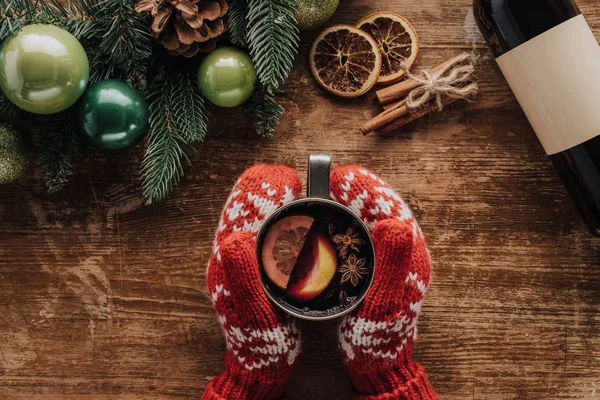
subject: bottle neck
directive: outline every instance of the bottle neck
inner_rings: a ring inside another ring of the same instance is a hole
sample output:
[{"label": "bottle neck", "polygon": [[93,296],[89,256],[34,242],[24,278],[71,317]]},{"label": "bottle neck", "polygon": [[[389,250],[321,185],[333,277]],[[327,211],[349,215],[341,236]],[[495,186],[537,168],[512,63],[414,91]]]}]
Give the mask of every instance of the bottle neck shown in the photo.
[{"label": "bottle neck", "polygon": [[474,8],[479,25],[489,42],[495,54],[499,56],[515,48],[541,34],[580,14],[580,10],[573,0],[474,0]]},{"label": "bottle neck", "polygon": [[554,0],[506,0],[506,12],[511,24],[517,28],[518,38],[513,38],[513,44],[518,45],[531,39],[580,14],[580,11],[573,1],[563,0],[558,1]]}]

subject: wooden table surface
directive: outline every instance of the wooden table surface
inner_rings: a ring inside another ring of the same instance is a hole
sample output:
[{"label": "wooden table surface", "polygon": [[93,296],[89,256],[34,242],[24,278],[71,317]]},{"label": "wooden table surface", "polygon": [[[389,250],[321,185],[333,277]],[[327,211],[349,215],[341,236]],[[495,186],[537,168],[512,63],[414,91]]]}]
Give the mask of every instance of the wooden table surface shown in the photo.
[{"label": "wooden table surface", "polygon": [[[220,211],[237,174],[258,161],[292,164],[305,175],[307,154],[317,151],[330,152],[336,164],[360,163],[377,172],[401,192],[417,214],[433,256],[434,279],[424,305],[416,354],[443,399],[600,399],[600,240],[590,236],[473,24],[469,0],[343,0],[332,22],[349,24],[376,10],[393,10],[412,20],[421,37],[420,67],[431,66],[463,51],[474,51],[479,58],[478,76],[482,91],[476,102],[453,105],[442,114],[427,117],[390,138],[362,137],[356,128],[376,110],[372,96],[350,101],[331,97],[314,84],[307,67],[308,49],[317,32],[305,32],[295,68],[283,97],[288,112],[277,136],[271,140],[259,140],[246,130],[241,113],[216,112],[208,140],[193,157],[193,167],[168,200],[153,206],[144,206],[136,169],[143,151],[111,157],[94,154],[80,163],[73,183],[62,193],[48,197],[38,176],[32,176],[0,190],[0,399],[130,400],[197,399],[210,379],[222,371],[225,346],[205,288],[205,271]],[[301,365],[290,386],[290,399],[349,399],[351,389],[335,347],[335,324],[305,324],[306,340]],[[596,34],[600,38],[600,8],[596,0],[578,1]]]}]

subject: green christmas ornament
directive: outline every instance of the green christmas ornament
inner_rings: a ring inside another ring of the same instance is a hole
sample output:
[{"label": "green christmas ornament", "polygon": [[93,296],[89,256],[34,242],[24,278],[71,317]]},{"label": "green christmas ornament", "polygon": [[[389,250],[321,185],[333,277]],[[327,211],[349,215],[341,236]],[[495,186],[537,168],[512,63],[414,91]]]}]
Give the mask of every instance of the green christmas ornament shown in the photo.
[{"label": "green christmas ornament", "polygon": [[199,68],[199,74],[198,81],[202,91],[209,101],[218,106],[225,107],[234,107],[243,104],[251,95],[255,88],[257,75],[252,61],[248,55],[239,49],[227,47],[223,47],[211,52],[202,62]]},{"label": "green christmas ornament", "polygon": [[149,106],[143,94],[122,81],[116,80],[106,80],[95,83],[88,88],[80,100],[78,108],[79,113],[78,120],[80,132],[86,142],[99,150],[108,151],[116,151],[127,150],[134,146],[145,136],[149,123]]},{"label": "green christmas ornament", "polygon": [[302,31],[316,28],[326,23],[334,14],[339,4],[339,0],[299,0],[298,6],[298,10],[296,14],[299,29]]},{"label": "green christmas ornament", "polygon": [[0,125],[0,184],[4,184],[9,183],[21,177],[29,166],[29,148],[21,133],[6,125]]},{"label": "green christmas ornament", "polygon": [[0,52],[0,89],[12,103],[26,111],[37,114],[54,114],[71,107],[82,95],[87,85],[89,78],[89,63],[85,51],[77,39],[67,31],[52,25],[35,24],[26,26],[16,35],[6,40]]}]

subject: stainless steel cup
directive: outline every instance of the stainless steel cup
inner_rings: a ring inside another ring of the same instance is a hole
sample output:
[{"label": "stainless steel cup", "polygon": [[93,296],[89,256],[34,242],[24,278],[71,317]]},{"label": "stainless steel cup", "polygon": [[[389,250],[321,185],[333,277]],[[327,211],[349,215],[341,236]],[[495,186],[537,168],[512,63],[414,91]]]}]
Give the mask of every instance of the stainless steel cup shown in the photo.
[{"label": "stainless steel cup", "polygon": [[326,311],[321,311],[295,307],[282,296],[274,291],[267,282],[267,278],[261,262],[261,281],[264,291],[272,302],[285,312],[295,317],[306,320],[321,321],[337,318],[349,313],[360,305],[372,285],[375,271],[375,249],[367,225],[348,208],[329,199],[330,187],[330,171],[331,165],[330,156],[326,154],[311,154],[309,158],[308,173],[307,198],[296,200],[284,206],[278,210],[266,220],[258,234],[257,247],[258,257],[261,261],[261,249],[263,240],[270,226],[283,216],[291,213],[300,215],[305,214],[310,214],[310,210],[316,206],[321,205],[337,210],[352,219],[357,227],[363,231],[363,237],[367,239],[367,246],[369,254],[367,258],[371,260],[369,267],[371,271],[370,275],[360,294],[351,303]]}]

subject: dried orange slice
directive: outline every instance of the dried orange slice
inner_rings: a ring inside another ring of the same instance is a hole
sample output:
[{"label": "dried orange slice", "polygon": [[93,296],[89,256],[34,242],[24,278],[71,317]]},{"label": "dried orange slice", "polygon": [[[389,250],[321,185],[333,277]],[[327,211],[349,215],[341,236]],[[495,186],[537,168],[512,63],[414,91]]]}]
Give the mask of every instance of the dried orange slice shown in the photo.
[{"label": "dried orange slice", "polygon": [[311,49],[310,56],[310,65],[312,73],[319,84],[333,94],[348,98],[358,97],[369,91],[376,84],[381,68],[381,57],[374,39],[364,32],[350,25],[334,25],[323,31],[316,39]]},{"label": "dried orange slice", "polygon": [[368,33],[377,42],[379,50],[382,56],[382,69],[377,83],[385,84],[395,82],[401,79],[405,74],[403,66],[410,70],[417,57],[419,48],[418,37],[413,27],[406,19],[399,15],[387,12],[378,12],[370,15],[360,20],[357,24],[358,28]]}]

